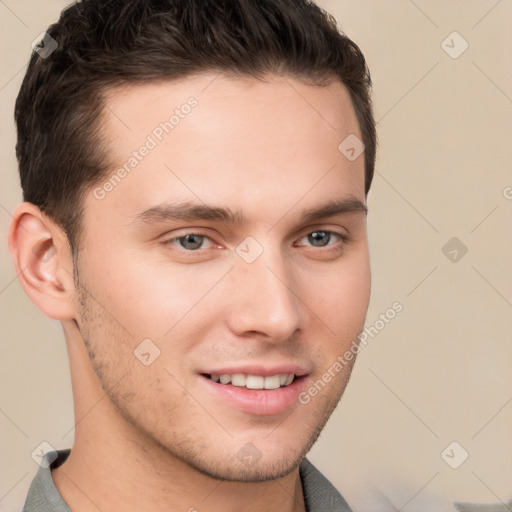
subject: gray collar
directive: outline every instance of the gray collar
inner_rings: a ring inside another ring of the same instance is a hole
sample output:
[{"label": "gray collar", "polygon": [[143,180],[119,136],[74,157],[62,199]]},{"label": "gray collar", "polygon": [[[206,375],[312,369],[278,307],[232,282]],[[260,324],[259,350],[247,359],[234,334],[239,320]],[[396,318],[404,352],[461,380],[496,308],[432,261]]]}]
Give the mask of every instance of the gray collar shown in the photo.
[{"label": "gray collar", "polygon": [[[66,460],[70,453],[70,449],[46,453],[41,462],[40,467],[30,486],[22,512],[72,512],[65,502],[55,486],[51,474],[51,469],[58,467]],[[351,512],[350,507],[333,485],[305,458],[300,465],[299,472],[302,483],[307,512]]]}]

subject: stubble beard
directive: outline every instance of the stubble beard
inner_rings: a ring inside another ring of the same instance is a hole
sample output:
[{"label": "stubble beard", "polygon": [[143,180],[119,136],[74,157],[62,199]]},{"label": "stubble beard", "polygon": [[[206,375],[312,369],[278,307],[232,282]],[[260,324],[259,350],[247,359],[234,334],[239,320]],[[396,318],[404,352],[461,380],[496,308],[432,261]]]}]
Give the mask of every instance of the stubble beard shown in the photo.
[{"label": "stubble beard", "polygon": [[[349,379],[353,366],[347,366],[339,377],[343,379],[336,394],[315,397],[316,408],[312,416],[319,419],[306,436],[301,440],[297,449],[287,456],[278,460],[265,461],[264,457],[250,467],[242,465],[236,458],[236,452],[222,459],[210,452],[205,453],[201,448],[200,440],[175,436],[161,439],[145,427],[140,419],[144,413],[134,414],[126,404],[136,393],[132,391],[120,391],[111,375],[112,362],[101,346],[96,347],[95,336],[113,330],[107,323],[112,323],[107,314],[89,297],[89,293],[83,285],[78,285],[78,294],[80,307],[78,327],[92,367],[106,395],[124,421],[128,423],[140,439],[140,446],[150,446],[157,449],[144,450],[146,454],[158,454],[170,460],[176,459],[201,474],[216,480],[244,483],[256,483],[279,479],[296,470],[319,437],[327,422],[340,401]],[[218,447],[214,452],[223,453],[222,447]],[[308,407],[302,404],[298,407]]]}]

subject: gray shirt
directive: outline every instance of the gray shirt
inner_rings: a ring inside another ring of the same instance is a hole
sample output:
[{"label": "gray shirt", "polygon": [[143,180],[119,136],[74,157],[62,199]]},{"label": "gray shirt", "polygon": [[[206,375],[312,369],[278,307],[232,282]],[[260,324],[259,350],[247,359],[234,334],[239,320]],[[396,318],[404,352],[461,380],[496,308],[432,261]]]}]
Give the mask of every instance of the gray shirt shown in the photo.
[{"label": "gray shirt", "polygon": [[499,504],[483,504],[461,503],[456,503],[455,506],[457,511],[462,512],[512,512],[512,501],[509,501],[507,504],[503,503]]},{"label": "gray shirt", "polygon": [[[51,474],[51,469],[59,466],[66,460],[70,453],[70,449],[56,451],[58,457],[49,465],[49,461],[55,456],[55,452],[49,452],[45,454],[41,462],[40,467],[30,486],[22,512],[72,512],[65,502],[55,486]],[[351,512],[350,507],[334,486],[305,458],[300,465],[299,471],[303,489],[307,512]]]}]

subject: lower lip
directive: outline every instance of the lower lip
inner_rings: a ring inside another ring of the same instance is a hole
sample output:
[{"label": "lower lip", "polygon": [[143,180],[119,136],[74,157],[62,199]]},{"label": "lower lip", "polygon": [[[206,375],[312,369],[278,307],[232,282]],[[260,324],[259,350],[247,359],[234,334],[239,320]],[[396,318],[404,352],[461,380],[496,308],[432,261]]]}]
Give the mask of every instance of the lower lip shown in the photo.
[{"label": "lower lip", "polygon": [[244,387],[239,387],[228,384],[223,384],[215,382],[201,374],[200,379],[213,394],[231,406],[245,413],[256,415],[273,415],[281,413],[291,408],[294,404],[298,403],[298,397],[305,386],[306,376],[296,377],[293,383],[285,387],[270,390],[262,389],[255,390]]}]

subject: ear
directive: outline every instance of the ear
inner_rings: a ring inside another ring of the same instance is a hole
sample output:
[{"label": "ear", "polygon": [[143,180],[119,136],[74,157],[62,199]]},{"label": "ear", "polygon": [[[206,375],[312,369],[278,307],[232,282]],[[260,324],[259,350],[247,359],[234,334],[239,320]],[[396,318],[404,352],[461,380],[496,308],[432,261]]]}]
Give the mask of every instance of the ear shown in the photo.
[{"label": "ear", "polygon": [[66,235],[58,225],[41,212],[39,208],[29,202],[24,202],[17,207],[14,213],[9,232],[9,247],[19,281],[25,292],[34,303],[46,316],[60,321],[74,319],[76,315],[75,304],[75,289],[73,277],[73,263],[71,249]]}]

